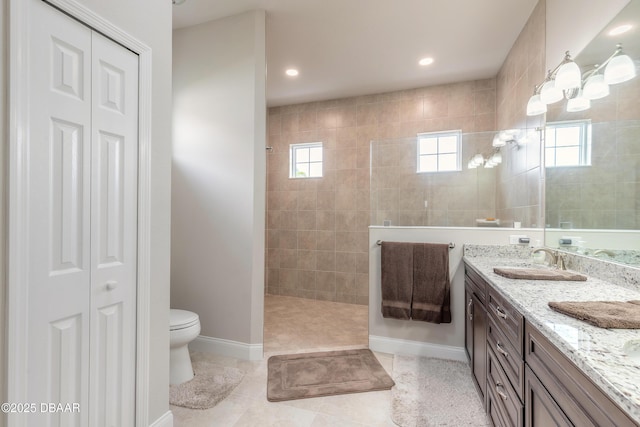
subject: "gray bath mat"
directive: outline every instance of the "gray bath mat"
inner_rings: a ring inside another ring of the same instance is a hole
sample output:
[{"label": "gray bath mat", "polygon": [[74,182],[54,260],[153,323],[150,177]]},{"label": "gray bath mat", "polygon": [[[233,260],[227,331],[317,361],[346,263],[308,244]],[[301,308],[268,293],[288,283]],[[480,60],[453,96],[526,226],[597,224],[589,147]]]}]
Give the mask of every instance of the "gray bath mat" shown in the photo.
[{"label": "gray bath mat", "polygon": [[390,389],[394,384],[392,380],[369,349],[305,353],[275,356],[270,357],[268,361],[268,371],[267,400],[272,401],[280,401],[350,393],[384,390]]},{"label": "gray bath mat", "polygon": [[193,367],[195,374],[193,379],[182,384],[170,386],[170,404],[195,409],[209,409],[224,399],[239,385],[245,375],[241,370],[230,367],[225,367],[201,360],[193,360]]},{"label": "gray bath mat", "polygon": [[481,401],[474,386],[468,363],[441,359],[412,356],[395,355],[393,362],[393,378],[396,384],[392,391],[392,421],[401,427],[470,426],[489,426]]}]

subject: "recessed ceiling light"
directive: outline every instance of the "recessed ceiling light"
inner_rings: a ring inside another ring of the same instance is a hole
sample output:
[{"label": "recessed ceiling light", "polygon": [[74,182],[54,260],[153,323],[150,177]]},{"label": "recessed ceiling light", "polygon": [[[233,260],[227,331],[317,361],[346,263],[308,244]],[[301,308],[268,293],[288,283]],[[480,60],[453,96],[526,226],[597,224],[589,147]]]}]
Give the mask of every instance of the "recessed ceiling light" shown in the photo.
[{"label": "recessed ceiling light", "polygon": [[419,65],[423,66],[432,64],[434,61],[434,59],[430,57],[426,57],[419,60]]},{"label": "recessed ceiling light", "polygon": [[614,36],[622,34],[630,30],[633,26],[629,24],[624,24],[626,25],[621,25],[610,30],[608,34],[611,36]]},{"label": "recessed ceiling light", "polygon": [[295,69],[291,68],[293,69],[288,69],[285,71],[286,75],[291,76],[289,77],[294,77],[298,75],[299,73],[300,72],[296,69]]}]

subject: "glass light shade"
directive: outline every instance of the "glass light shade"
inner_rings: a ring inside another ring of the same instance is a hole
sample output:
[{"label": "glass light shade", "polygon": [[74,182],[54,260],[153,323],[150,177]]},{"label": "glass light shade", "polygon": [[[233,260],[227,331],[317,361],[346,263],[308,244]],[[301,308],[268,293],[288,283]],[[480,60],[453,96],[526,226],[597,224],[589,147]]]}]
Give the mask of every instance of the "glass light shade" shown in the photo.
[{"label": "glass light shade", "polygon": [[536,94],[531,97],[528,102],[526,112],[527,116],[534,116],[545,113],[547,110],[546,104],[541,101],[540,96]]},{"label": "glass light shade", "polygon": [[492,144],[493,147],[501,147],[506,145],[506,141],[501,138],[499,134],[496,134],[494,137]]},{"label": "glass light shade", "polygon": [[606,96],[610,93],[608,84],[606,83],[602,74],[596,74],[588,78],[583,89],[583,95],[588,99],[593,100],[602,98]]},{"label": "glass light shade", "polygon": [[486,162],[488,163],[485,163],[484,167],[487,168],[492,168],[496,165],[490,162]]},{"label": "glass light shade", "polygon": [[501,164],[502,162],[502,156],[500,152],[496,152],[492,155],[491,159],[493,163],[497,164]]},{"label": "glass light shade", "polygon": [[571,61],[564,64],[559,68],[555,77],[555,88],[562,90],[577,88],[581,86],[581,73],[578,65],[575,62]]},{"label": "glass light shade", "polygon": [[562,90],[556,87],[554,82],[555,81],[551,80],[545,83],[544,83],[541,89],[540,94],[540,98],[543,103],[548,104],[554,103],[561,100],[563,98],[563,94]]},{"label": "glass light shade", "polygon": [[482,164],[484,161],[484,159],[482,155],[480,154],[476,154],[472,159],[474,163],[478,166]]},{"label": "glass light shade", "polygon": [[618,55],[611,60],[606,66],[604,74],[604,81],[608,84],[618,84],[630,80],[636,76],[636,68],[632,59],[626,55]]},{"label": "glass light shade", "polygon": [[583,95],[583,91],[581,89],[575,98],[568,100],[566,108],[566,112],[577,112],[586,110],[590,108],[590,100]]}]

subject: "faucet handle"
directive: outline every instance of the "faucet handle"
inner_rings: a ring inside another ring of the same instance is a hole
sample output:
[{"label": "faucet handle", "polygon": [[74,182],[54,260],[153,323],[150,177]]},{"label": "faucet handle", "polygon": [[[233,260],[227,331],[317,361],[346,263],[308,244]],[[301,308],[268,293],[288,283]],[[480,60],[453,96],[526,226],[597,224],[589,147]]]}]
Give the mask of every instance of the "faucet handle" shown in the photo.
[{"label": "faucet handle", "polygon": [[565,260],[564,259],[563,255],[559,254],[557,256],[556,267],[561,270],[566,270]]}]

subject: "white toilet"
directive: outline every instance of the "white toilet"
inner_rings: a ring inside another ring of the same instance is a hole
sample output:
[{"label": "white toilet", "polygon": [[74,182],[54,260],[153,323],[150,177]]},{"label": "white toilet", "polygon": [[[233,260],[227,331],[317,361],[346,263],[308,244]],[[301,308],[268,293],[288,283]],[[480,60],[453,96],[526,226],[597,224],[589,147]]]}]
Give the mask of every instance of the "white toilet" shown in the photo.
[{"label": "white toilet", "polygon": [[188,348],[188,344],[199,335],[201,328],[198,314],[189,311],[176,309],[170,309],[170,384],[175,385],[191,380],[194,375]]}]

